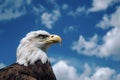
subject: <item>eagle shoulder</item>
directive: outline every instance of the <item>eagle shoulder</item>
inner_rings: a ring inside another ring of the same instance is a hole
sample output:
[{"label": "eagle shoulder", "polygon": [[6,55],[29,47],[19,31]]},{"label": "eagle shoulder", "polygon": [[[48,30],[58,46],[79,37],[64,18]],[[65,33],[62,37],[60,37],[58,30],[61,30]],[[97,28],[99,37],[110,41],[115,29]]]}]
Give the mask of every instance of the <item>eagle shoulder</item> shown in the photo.
[{"label": "eagle shoulder", "polygon": [[54,74],[50,63],[48,62],[45,64],[42,63],[41,60],[36,61],[34,64],[31,65],[31,64],[27,66],[21,65],[17,63],[11,65],[7,67],[0,70],[0,80],[56,80],[56,78]]}]

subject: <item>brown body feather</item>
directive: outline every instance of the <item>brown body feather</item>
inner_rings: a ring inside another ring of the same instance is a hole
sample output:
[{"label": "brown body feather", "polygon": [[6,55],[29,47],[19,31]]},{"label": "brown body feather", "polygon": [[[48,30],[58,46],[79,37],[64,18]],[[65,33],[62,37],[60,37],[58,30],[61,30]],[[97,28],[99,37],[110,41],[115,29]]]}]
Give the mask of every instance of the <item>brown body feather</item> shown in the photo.
[{"label": "brown body feather", "polygon": [[56,80],[56,78],[51,67],[51,64],[48,62],[44,64],[39,60],[34,63],[34,64],[26,66],[20,65],[16,63],[9,66],[0,70],[0,80]]}]

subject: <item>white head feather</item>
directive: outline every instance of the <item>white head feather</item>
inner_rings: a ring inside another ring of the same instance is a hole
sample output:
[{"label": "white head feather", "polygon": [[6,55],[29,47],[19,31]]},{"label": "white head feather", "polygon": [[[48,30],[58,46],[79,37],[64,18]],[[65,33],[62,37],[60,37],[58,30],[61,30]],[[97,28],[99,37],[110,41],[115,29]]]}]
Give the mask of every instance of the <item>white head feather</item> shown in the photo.
[{"label": "white head feather", "polygon": [[[46,45],[44,42],[44,39],[41,38],[41,40],[39,35],[44,35],[49,36],[44,38],[46,39],[51,35],[47,32],[42,30],[37,30],[39,31],[33,31],[29,33],[21,40],[20,44],[17,49],[17,63],[22,65],[27,66],[29,64],[34,64],[37,60],[41,60],[43,64],[47,62],[48,60],[47,53],[46,55],[46,50],[49,46],[50,45]],[[37,38],[38,37],[40,38]]]}]

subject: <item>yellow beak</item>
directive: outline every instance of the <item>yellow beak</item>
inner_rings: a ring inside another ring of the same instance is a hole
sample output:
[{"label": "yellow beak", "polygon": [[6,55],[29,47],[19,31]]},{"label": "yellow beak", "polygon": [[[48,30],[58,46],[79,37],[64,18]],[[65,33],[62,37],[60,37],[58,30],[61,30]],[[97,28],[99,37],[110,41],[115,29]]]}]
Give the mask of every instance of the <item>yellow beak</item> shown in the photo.
[{"label": "yellow beak", "polygon": [[51,36],[45,41],[46,44],[50,44],[61,43],[62,41],[61,37],[57,35],[51,34],[53,35],[49,35]]}]

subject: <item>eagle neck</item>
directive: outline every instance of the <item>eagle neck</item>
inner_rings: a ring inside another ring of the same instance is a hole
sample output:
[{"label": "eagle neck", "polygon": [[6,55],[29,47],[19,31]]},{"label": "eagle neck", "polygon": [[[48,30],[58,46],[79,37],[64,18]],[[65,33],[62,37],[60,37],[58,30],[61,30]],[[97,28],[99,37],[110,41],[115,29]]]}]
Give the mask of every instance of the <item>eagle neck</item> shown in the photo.
[{"label": "eagle neck", "polygon": [[27,45],[23,47],[20,47],[19,45],[17,52],[17,61],[16,62],[21,65],[28,66],[30,63],[30,65],[34,64],[37,60],[42,60],[40,61],[44,64],[48,61],[48,57],[46,53],[46,51],[42,50],[39,48]]}]

